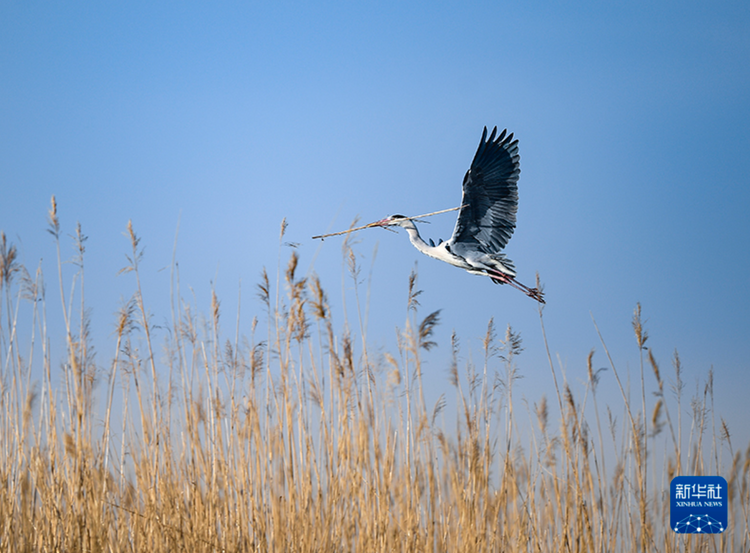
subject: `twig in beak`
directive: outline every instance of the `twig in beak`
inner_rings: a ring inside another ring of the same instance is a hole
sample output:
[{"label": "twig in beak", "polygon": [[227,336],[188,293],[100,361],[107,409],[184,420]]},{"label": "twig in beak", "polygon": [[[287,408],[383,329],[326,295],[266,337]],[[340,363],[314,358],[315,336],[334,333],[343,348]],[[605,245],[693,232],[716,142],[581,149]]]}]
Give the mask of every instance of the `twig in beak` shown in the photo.
[{"label": "twig in beak", "polygon": [[313,235],[312,239],[322,239],[333,236],[341,235],[349,233],[368,228],[379,226],[380,221],[376,222],[342,231],[322,235],[314,236]]},{"label": "twig in beak", "polygon": [[[385,228],[391,230],[384,224],[382,224],[384,220],[383,220],[346,230],[312,237],[312,239],[322,239],[333,236],[341,235],[349,233],[368,228],[377,227]],[[415,220],[431,216],[461,209],[463,206],[446,209],[408,218]],[[419,221],[423,223],[427,221]]]}]

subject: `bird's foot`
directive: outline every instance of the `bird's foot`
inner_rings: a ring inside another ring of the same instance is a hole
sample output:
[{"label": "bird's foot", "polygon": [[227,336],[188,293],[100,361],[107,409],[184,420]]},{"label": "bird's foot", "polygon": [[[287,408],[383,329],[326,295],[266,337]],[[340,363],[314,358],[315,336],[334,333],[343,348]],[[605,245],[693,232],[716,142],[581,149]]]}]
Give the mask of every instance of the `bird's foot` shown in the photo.
[{"label": "bird's foot", "polygon": [[542,304],[546,304],[546,303],[543,297],[543,292],[536,288],[529,288],[524,292],[530,297],[536,300]]}]

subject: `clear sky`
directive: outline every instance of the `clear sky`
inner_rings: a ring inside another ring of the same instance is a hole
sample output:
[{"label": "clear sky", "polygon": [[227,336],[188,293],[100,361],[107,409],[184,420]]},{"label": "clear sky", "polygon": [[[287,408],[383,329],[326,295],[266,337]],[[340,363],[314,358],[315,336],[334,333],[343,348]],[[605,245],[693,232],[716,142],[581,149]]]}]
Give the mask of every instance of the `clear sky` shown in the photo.
[{"label": "clear sky", "polygon": [[[19,248],[22,261],[32,272],[42,259],[50,298],[56,286],[53,242],[44,227],[51,194],[57,195],[64,232],[71,235],[78,220],[87,236],[86,291],[101,363],[109,361],[115,309],[134,290],[130,275],[117,276],[129,247],[122,234],[130,218],[145,247],[143,270],[144,297],[157,321],[169,318],[169,266],[178,225],[177,251],[184,291],[207,308],[212,282],[223,301],[226,329],[233,327],[240,280],[244,322],[263,311],[252,290],[264,265],[274,275],[279,257],[279,227],[283,217],[290,223],[285,241],[297,243],[303,269],[312,268],[323,280],[339,321],[343,320],[341,238],[313,241],[310,236],[346,228],[357,215],[366,223],[394,213],[414,215],[459,205],[461,184],[485,125],[510,129],[521,142],[518,227],[505,252],[516,264],[519,280],[530,285],[539,271],[549,301],[544,313],[552,353],[572,382],[585,378],[587,352],[596,347],[595,367],[608,365],[591,319],[593,314],[621,371],[635,379],[639,357],[629,320],[641,301],[653,351],[668,376],[673,351],[680,351],[690,392],[713,365],[719,412],[746,446],[750,376],[750,217],[750,5],[746,2],[191,2],[7,2],[0,4],[0,227]],[[493,316],[500,333],[510,323],[525,339],[518,393],[534,401],[551,390],[536,305],[521,293],[421,256],[400,234],[375,229],[358,233],[364,292],[370,278],[368,340],[379,350],[394,350],[394,327],[404,325],[408,274],[418,262],[421,315],[442,308],[437,347],[427,356],[433,394],[451,393],[447,378],[450,331],[461,336],[464,359],[479,355],[479,342]],[[448,239],[456,216],[449,212],[421,228],[425,237]],[[605,374],[604,390],[616,391],[611,372]],[[290,247],[280,247],[285,263]]]}]

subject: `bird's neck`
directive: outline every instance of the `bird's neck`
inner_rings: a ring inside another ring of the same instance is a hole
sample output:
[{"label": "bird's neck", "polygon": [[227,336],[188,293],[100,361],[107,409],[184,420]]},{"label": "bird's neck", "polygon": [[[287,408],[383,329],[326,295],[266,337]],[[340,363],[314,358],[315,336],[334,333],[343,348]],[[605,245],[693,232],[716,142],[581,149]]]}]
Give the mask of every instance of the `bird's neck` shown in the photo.
[{"label": "bird's neck", "polygon": [[427,251],[431,248],[421,237],[416,227],[405,227],[406,232],[407,231],[410,241],[414,246],[414,247],[423,252]]}]

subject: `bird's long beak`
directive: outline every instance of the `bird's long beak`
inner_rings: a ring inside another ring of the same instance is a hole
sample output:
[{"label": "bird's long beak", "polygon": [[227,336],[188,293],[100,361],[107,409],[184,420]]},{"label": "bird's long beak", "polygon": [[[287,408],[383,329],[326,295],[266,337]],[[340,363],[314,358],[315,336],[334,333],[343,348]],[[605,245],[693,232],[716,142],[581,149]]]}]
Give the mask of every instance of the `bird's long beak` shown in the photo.
[{"label": "bird's long beak", "polygon": [[332,236],[336,236],[349,233],[368,228],[377,227],[384,228],[388,230],[395,232],[394,230],[388,227],[393,226],[392,218],[387,218],[378,221],[357,227],[342,231],[315,236],[313,236],[313,239],[323,239]]},{"label": "bird's long beak", "polygon": [[385,227],[389,226],[390,222],[390,219],[386,218],[369,224],[368,223],[367,227]]}]

